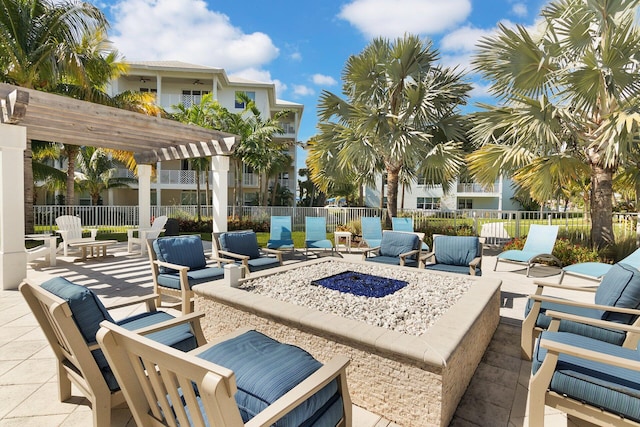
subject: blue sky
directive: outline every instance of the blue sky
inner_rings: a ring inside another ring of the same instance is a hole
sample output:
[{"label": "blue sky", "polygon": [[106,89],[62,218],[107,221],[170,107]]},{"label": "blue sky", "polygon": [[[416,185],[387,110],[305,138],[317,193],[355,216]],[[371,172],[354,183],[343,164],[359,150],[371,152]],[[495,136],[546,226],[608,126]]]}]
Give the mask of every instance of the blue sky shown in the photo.
[{"label": "blue sky", "polygon": [[[119,51],[129,60],[177,60],[225,69],[227,74],[276,84],[277,98],[303,104],[305,108],[298,139],[305,143],[316,131],[316,106],[322,89],[340,94],[342,71],[347,58],[362,51],[372,38],[380,36],[394,38],[409,32],[433,41],[443,65],[468,67],[477,40],[495,31],[498,23],[534,25],[546,0],[315,0],[309,1],[277,0],[273,1],[157,0],[101,0],[94,3],[106,13],[111,25],[109,36]],[[476,82],[470,103],[489,101],[485,88],[470,76],[470,82]],[[304,155],[299,155],[298,167],[304,167]]]}]

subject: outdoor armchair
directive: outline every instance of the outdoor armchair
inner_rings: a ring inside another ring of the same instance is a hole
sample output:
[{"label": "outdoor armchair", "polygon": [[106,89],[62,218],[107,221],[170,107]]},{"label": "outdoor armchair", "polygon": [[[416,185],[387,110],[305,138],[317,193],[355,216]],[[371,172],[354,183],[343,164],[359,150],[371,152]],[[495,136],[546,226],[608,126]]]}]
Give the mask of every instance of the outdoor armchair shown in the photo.
[{"label": "outdoor armchair", "polygon": [[450,236],[433,234],[433,251],[422,255],[421,258],[421,266],[429,270],[442,271],[477,276],[482,274],[481,267],[483,251],[484,239],[473,236]]},{"label": "outdoor armchair", "polygon": [[[56,218],[55,222],[58,228],[59,229],[55,231],[60,234],[62,238],[60,245],[63,249],[63,255],[67,257],[68,251],[69,243],[73,243],[87,241],[91,241],[96,239],[98,228],[83,228],[80,217],[69,215],[64,215]],[[83,232],[89,232],[91,237],[83,237]]]},{"label": "outdoor armchair", "polygon": [[[586,262],[582,263],[578,263],[563,267],[560,276],[559,283],[561,283],[566,275],[574,276],[596,281],[600,281],[605,274],[611,269],[612,264],[597,262]],[[640,249],[636,249],[635,251],[623,259],[618,262],[624,263],[632,266],[637,269],[640,269]]]},{"label": "outdoor armchair", "polygon": [[[409,217],[392,217],[392,231],[414,232],[414,227],[413,218]],[[424,242],[422,242],[422,246],[421,250],[424,252],[429,252],[429,246]]]},{"label": "outdoor armchair", "polygon": [[[636,348],[626,348],[592,338],[566,332],[557,332],[560,321],[569,321],[586,325],[593,324],[594,320],[549,310],[548,315],[553,318],[550,329],[542,333],[535,351],[532,366],[532,375],[529,385],[529,427],[544,426],[545,405],[558,409],[572,416],[588,421],[589,425],[594,424],[605,426],[626,425],[640,426],[640,351]],[[601,320],[597,321],[603,328],[617,329],[628,334],[640,334],[640,328]]]},{"label": "outdoor armchair", "polygon": [[146,240],[150,239],[155,239],[159,237],[160,233],[164,231],[165,224],[167,223],[168,217],[166,216],[157,216],[154,220],[150,228],[145,229],[143,228],[127,229],[128,249],[129,253],[133,252],[134,245],[140,246],[141,255],[145,255],[147,248]]},{"label": "outdoor armchair", "polygon": [[411,233],[385,230],[382,235],[380,246],[364,250],[361,257],[364,261],[395,265],[418,267],[421,251],[422,233]]},{"label": "outdoor armchair", "polygon": [[260,248],[257,241],[256,233],[251,230],[239,231],[215,233],[213,239],[216,256],[230,258],[243,267],[245,276],[247,276],[252,272],[277,267],[282,265],[282,251],[266,248]]},{"label": "outdoor armchair", "polygon": [[[110,427],[111,409],[124,402],[124,397],[109,365],[96,341],[96,336],[100,323],[104,321],[115,324],[132,331],[148,334],[149,339],[175,348],[182,351],[189,351],[206,342],[200,326],[200,315],[193,314],[178,319],[167,313],[155,310],[155,295],[130,300],[122,304],[112,305],[107,309],[91,290],[60,277],[55,277],[39,285],[27,280],[20,285],[19,289],[39,324],[56,357],[60,402],[69,399],[72,391],[71,384],[75,385],[91,403],[94,426]],[[108,310],[146,302],[148,311],[115,321]]]},{"label": "outdoor armchair", "polygon": [[[521,345],[523,357],[530,360],[533,351],[535,339],[542,331],[548,329],[552,319],[545,313],[550,310],[576,315],[597,320],[607,320],[623,324],[640,326],[640,271],[628,265],[618,263],[614,265],[604,277],[597,289],[581,287],[576,287],[536,281],[537,289],[535,294],[529,296],[525,310],[525,318],[522,324]],[[635,348],[640,338],[638,334],[629,334],[623,331],[607,329],[600,326],[588,325],[562,320],[560,324],[560,331],[582,335],[628,348]],[[593,303],[580,302],[542,294],[545,288],[567,290],[593,295]]]},{"label": "outdoor armchair", "polygon": [[291,249],[293,252],[294,244],[292,237],[292,223],[291,216],[272,216],[270,223],[270,237],[267,244],[267,248],[272,249]]},{"label": "outdoor armchair", "polygon": [[158,298],[157,305],[161,306],[161,298],[163,294],[169,295],[180,299],[182,313],[187,314],[193,311],[193,286],[203,283],[221,279],[224,277],[224,270],[220,265],[225,262],[232,262],[234,261],[215,258],[210,258],[208,262],[215,261],[216,265],[208,265],[204,252],[202,241],[199,235],[186,235],[182,236],[163,237],[153,240],[147,240],[154,287],[154,291]]},{"label": "outdoor armchair", "polygon": [[326,221],[326,217],[305,217],[305,246],[306,254],[308,255],[309,250],[330,250],[333,255],[334,246],[331,240],[327,239]]},{"label": "outdoor armchair", "polygon": [[361,222],[362,238],[364,243],[370,248],[376,248],[380,246],[382,238],[382,227],[380,217],[361,217]]},{"label": "outdoor armchair", "polygon": [[530,268],[535,263],[541,261],[553,261],[562,268],[562,262],[552,254],[558,231],[559,226],[532,224],[530,228],[522,250],[508,250],[497,255],[494,270],[495,271],[500,261],[526,265],[526,276],[529,277]]},{"label": "outdoor armchair", "polygon": [[281,343],[254,330],[240,330],[207,345],[185,354],[106,322],[98,333],[98,340],[113,368],[135,420],[138,426],[175,425],[200,427],[209,426],[237,427],[242,426],[351,426],[351,402],[347,386],[346,371],[350,359],[338,355],[323,365],[301,348]]}]

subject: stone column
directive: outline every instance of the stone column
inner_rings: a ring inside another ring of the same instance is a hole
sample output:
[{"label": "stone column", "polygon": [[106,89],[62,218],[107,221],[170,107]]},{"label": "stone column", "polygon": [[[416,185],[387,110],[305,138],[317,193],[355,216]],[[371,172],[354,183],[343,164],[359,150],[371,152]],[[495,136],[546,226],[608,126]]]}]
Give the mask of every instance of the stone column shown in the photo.
[{"label": "stone column", "polygon": [[227,231],[227,217],[228,195],[228,182],[229,160],[228,156],[213,156],[211,161],[213,176],[212,194],[213,220],[213,233]]},{"label": "stone column", "polygon": [[17,289],[20,283],[26,276],[26,254],[24,242],[25,225],[24,220],[24,151],[26,147],[26,127],[0,123],[0,282],[3,290],[12,289]]}]

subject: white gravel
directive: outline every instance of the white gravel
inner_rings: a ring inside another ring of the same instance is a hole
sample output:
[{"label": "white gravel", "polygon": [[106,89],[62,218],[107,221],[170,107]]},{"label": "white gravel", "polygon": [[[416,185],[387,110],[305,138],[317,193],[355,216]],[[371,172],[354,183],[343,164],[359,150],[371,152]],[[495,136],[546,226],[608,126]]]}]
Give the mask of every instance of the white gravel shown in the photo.
[{"label": "white gravel", "polygon": [[[473,281],[464,276],[448,276],[388,268],[377,265],[348,264],[340,262],[325,262],[298,268],[288,271],[250,280],[242,284],[240,288],[280,300],[368,323],[374,325],[413,335],[421,335],[468,290]],[[346,271],[353,271],[407,281],[408,285],[392,294],[379,298],[372,298],[345,293],[309,284],[314,280],[340,273]]]}]

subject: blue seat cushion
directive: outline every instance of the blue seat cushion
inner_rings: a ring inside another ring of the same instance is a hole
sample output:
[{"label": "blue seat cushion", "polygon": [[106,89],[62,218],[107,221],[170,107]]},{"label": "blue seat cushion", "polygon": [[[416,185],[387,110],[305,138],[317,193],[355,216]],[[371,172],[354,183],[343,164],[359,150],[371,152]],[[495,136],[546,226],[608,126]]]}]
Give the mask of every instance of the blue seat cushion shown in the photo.
[{"label": "blue seat cushion", "polygon": [[[240,336],[224,341],[200,353],[199,357],[230,369],[234,372],[238,391],[235,396],[242,418],[245,423],[304,380],[323,365],[301,348],[279,342],[256,331],[248,331]],[[275,426],[299,426],[316,416],[319,411],[326,411],[326,404],[334,399],[339,388],[335,379],[276,423]],[[322,425],[336,425],[342,416],[341,410],[338,417],[332,420],[323,419]]]},{"label": "blue seat cushion", "polygon": [[[467,264],[466,266],[462,265],[437,264],[426,264],[425,269],[429,270],[447,272],[470,275],[470,268]],[[476,276],[481,276],[482,273],[480,269],[476,269]]]},{"label": "blue seat cushion", "polygon": [[420,248],[421,243],[417,235],[412,233],[387,231],[383,233],[379,252],[380,256],[397,257],[401,254],[409,252]]},{"label": "blue seat cushion", "polygon": [[564,271],[570,273],[574,273],[588,276],[596,278],[599,278],[603,276],[612,268],[611,264],[602,263],[598,262],[584,262],[570,265],[562,268]]},{"label": "blue seat cushion", "polygon": [[[187,271],[188,282],[190,287],[203,283],[221,279],[224,277],[224,272],[223,268],[217,267],[206,267],[196,270],[191,270]],[[159,274],[157,280],[159,285],[170,288],[176,289],[180,290],[180,275],[177,273],[169,273]]]},{"label": "blue seat cushion", "polygon": [[[564,394],[574,399],[619,415],[637,422],[640,422],[640,372],[634,370],[617,367],[572,356],[561,354],[551,381],[550,389],[559,393]],[[640,353],[633,349],[628,349],[586,337],[564,332],[554,332],[544,331],[540,337],[556,342],[567,344],[631,360],[640,361]],[[538,346],[535,351],[531,370],[535,374],[540,367],[547,352],[544,348]]]},{"label": "blue seat cushion", "polygon": [[508,250],[497,255],[497,259],[504,259],[512,261],[527,263],[541,254],[537,252],[527,252],[520,250]]},{"label": "blue seat cushion", "polygon": [[331,241],[327,239],[322,239],[324,240],[306,240],[305,243],[305,248],[322,249],[329,249],[333,248],[333,245]]},{"label": "blue seat cushion", "polygon": [[434,240],[434,252],[437,264],[445,264],[457,266],[468,266],[471,261],[478,256],[478,248],[479,244],[478,237],[472,236],[436,236]]},{"label": "blue seat cushion", "polygon": [[294,244],[292,240],[280,240],[270,239],[267,244],[267,248],[273,249],[288,248],[293,248]]},{"label": "blue seat cushion", "polygon": [[247,262],[249,266],[249,271],[253,272],[267,269],[280,266],[280,263],[278,259],[273,257],[265,257],[267,256],[253,259],[249,259]]},{"label": "blue seat cushion", "polygon": [[[191,270],[195,270],[206,267],[206,261],[203,247],[201,239],[199,235],[184,235],[186,236],[168,237],[159,238],[153,241],[153,248],[156,253],[158,260],[183,266],[188,266]],[[159,273],[174,273],[178,271],[164,267],[159,267]]]},{"label": "blue seat cushion", "polygon": [[[635,268],[629,265],[621,263],[617,263],[612,266],[602,279],[595,294],[594,300],[596,304],[635,309],[640,308],[640,272]],[[624,314],[608,312],[604,312],[601,319],[623,323],[630,323],[635,320],[635,316],[628,314]]]},{"label": "blue seat cushion", "polygon": [[[364,260],[368,262],[373,262],[391,265],[400,265],[400,257],[380,256],[375,256],[373,257],[368,257]],[[405,266],[417,266],[418,262],[417,260],[409,258],[405,258]]]},{"label": "blue seat cushion", "polygon": [[[565,320],[560,320],[559,331],[568,332],[583,336],[592,338],[617,345],[622,345],[627,335],[622,331],[602,328],[582,323]],[[547,330],[552,319],[544,313],[548,310],[558,311],[594,319],[600,319],[602,314],[600,310],[589,308],[578,307],[562,304],[562,299],[558,298],[558,303],[550,302],[542,302],[540,312],[536,320],[536,326]],[[533,304],[533,299],[528,299],[525,309],[525,317],[528,316]]]},{"label": "blue seat cushion", "polygon": [[222,250],[233,253],[247,256],[251,259],[260,258],[260,252],[256,234],[252,231],[243,231],[241,232],[234,232],[222,233],[219,238],[220,245]]},{"label": "blue seat cushion", "polygon": [[67,302],[72,313],[72,316],[82,335],[87,343],[94,343],[96,340],[96,334],[100,327],[99,324],[104,320],[115,322],[103,304],[97,297],[94,292],[80,285],[71,282],[63,277],[56,277],[43,282],[41,287]]}]

